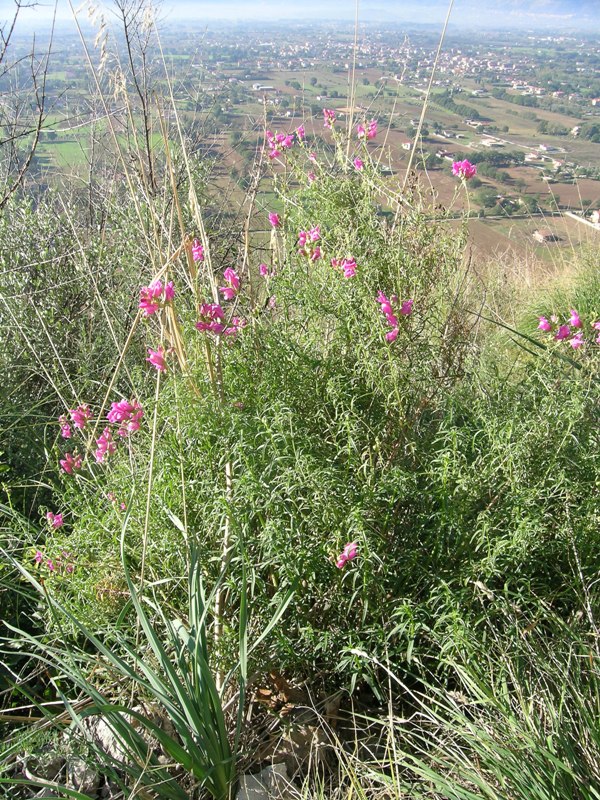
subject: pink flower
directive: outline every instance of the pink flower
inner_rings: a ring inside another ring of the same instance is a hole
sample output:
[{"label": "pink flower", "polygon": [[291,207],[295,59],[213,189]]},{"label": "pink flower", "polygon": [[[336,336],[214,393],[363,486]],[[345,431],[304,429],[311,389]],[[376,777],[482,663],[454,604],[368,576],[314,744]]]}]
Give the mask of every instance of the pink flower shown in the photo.
[{"label": "pink flower", "polygon": [[357,542],[348,542],[344,547],[342,552],[339,556],[336,565],[339,569],[343,568],[347,562],[352,560],[357,557],[358,551],[358,547]]},{"label": "pink flower", "polygon": [[103,463],[106,457],[113,454],[116,450],[117,444],[113,439],[111,429],[107,426],[101,435],[96,441],[97,447],[95,454],[96,461],[99,463]]},{"label": "pink flower", "polygon": [[600,321],[596,321],[591,324],[591,327],[596,330],[600,331]]},{"label": "pink flower", "polygon": [[539,319],[538,329],[539,329],[545,332],[550,332],[552,329],[552,324],[544,316],[540,316]]},{"label": "pink flower", "polygon": [[53,529],[57,529],[63,526],[63,518],[61,513],[55,514],[53,512],[49,511],[46,516],[47,520]]},{"label": "pink flower", "polygon": [[46,564],[47,568],[50,572],[54,572],[55,570],[55,566],[52,560],[48,559]]},{"label": "pink flower", "polygon": [[356,157],[353,162],[353,164],[356,170],[361,171],[363,171],[362,170],[364,166],[364,162],[358,157]]},{"label": "pink flower", "polygon": [[231,321],[231,326],[226,328],[223,332],[225,336],[230,337],[235,337],[240,329],[247,325],[247,321],[241,318],[237,317],[233,317]]},{"label": "pink flower", "polygon": [[477,172],[477,167],[466,159],[465,160],[453,162],[452,167],[453,175],[457,176],[466,181],[467,181],[475,176]]},{"label": "pink flower", "polygon": [[275,228],[280,227],[280,218],[279,214],[271,212],[270,212],[268,216],[270,224]]},{"label": "pink flower", "polygon": [[568,325],[563,325],[559,327],[559,328],[555,336],[555,340],[563,340],[569,337],[571,333],[570,329]]},{"label": "pink flower", "polygon": [[263,263],[259,265],[259,274],[263,277],[267,277],[269,274],[268,266],[264,263]]},{"label": "pink flower", "polygon": [[208,331],[218,335],[225,331],[225,326],[222,322],[225,316],[222,308],[219,304],[209,303],[205,303],[200,306],[200,319],[196,324],[196,328],[200,331]]},{"label": "pink flower", "polygon": [[272,309],[276,309],[277,303],[276,296],[272,295],[269,299],[268,303],[268,307]]},{"label": "pink flower", "polygon": [[569,343],[573,349],[578,349],[583,346],[584,342],[583,336],[583,332],[579,331],[570,339]]},{"label": "pink flower", "polygon": [[145,286],[140,289],[140,295],[139,308],[145,316],[150,316],[156,313],[164,303],[172,301],[174,297],[174,286],[172,281],[164,286],[160,280],[156,280],[148,286]]},{"label": "pink flower", "polygon": [[331,109],[323,109],[324,123],[324,127],[327,128],[332,129],[334,124],[336,120],[336,112]]},{"label": "pink flower", "polygon": [[298,235],[298,253],[307,257],[313,262],[321,258],[321,248],[318,246],[313,247],[314,244],[320,240],[320,226],[316,225],[311,228],[307,231],[301,230]]},{"label": "pink flower", "polygon": [[571,316],[569,320],[569,324],[574,328],[578,329],[583,328],[582,323],[577,311],[575,309],[571,309],[570,312]]},{"label": "pink flower", "polygon": [[160,372],[167,370],[167,366],[165,358],[165,353],[164,349],[160,345],[157,351],[148,348],[149,357],[145,359],[156,368]]},{"label": "pink flower", "polygon": [[240,279],[236,272],[231,268],[227,268],[224,272],[224,279],[228,285],[224,287],[220,287],[219,290],[222,293],[225,300],[232,300],[238,292],[240,285]]},{"label": "pink flower", "polygon": [[[395,295],[390,299],[380,290],[376,299],[380,306],[381,311],[385,317],[387,322],[391,329],[386,335],[386,340],[390,343],[396,341],[399,331],[399,324],[398,319],[394,313],[392,303],[397,303],[399,298]],[[402,301],[400,312],[403,316],[409,316],[412,312],[413,300]]]},{"label": "pink flower", "polygon": [[268,129],[266,132],[266,139],[270,148],[269,154],[269,158],[273,159],[281,155],[281,150],[289,149],[294,144],[294,138],[293,134],[278,133],[274,134]]},{"label": "pink flower", "polygon": [[173,300],[175,293],[174,289],[174,285],[172,281],[168,282],[164,289],[164,294],[165,302],[169,302]]},{"label": "pink flower", "polygon": [[79,405],[76,409],[68,410],[75,427],[83,431],[87,422],[91,417],[91,412],[86,405]]},{"label": "pink flower", "polygon": [[204,250],[203,246],[198,239],[194,239],[192,246],[192,257],[195,262],[202,261],[204,260]]},{"label": "pink flower", "polygon": [[312,152],[310,152],[308,156],[308,158],[311,162],[315,163],[317,162],[317,158],[316,153]]},{"label": "pink flower", "polygon": [[353,560],[357,556],[358,552],[358,547],[357,542],[349,542],[344,547],[344,554],[348,560]]},{"label": "pink flower", "polygon": [[70,425],[67,419],[66,415],[61,415],[58,420],[61,427],[61,436],[64,438],[71,438],[72,433]]},{"label": "pink flower", "polygon": [[304,140],[305,136],[305,129],[303,125],[301,125],[297,128],[296,133],[299,141],[300,141]]},{"label": "pink flower", "polygon": [[82,464],[82,460],[80,455],[76,454],[66,453],[64,459],[60,459],[59,462],[64,472],[68,474],[73,474],[73,471],[81,468]]},{"label": "pink flower", "polygon": [[307,175],[307,180],[308,178],[309,183],[313,183],[316,179],[316,175],[314,172],[310,171]]},{"label": "pink flower", "polygon": [[35,562],[39,564],[43,559],[43,554],[40,552],[42,551],[37,550],[35,555],[34,558]]},{"label": "pink flower", "polygon": [[139,307],[146,316],[150,316],[157,312],[160,307],[160,303],[163,292],[163,286],[161,280],[156,280],[148,286],[145,286],[140,289],[140,296]]},{"label": "pink flower", "polygon": [[118,434],[122,437],[139,430],[144,412],[136,399],[132,400],[131,403],[124,399],[117,402],[112,402],[110,411],[106,414],[109,422],[119,425]]},{"label": "pink flower", "polygon": [[367,128],[362,124],[357,125],[357,135],[359,139],[372,139],[376,137],[377,133],[377,120],[373,119],[369,123]]},{"label": "pink flower", "polygon": [[341,269],[345,278],[351,278],[355,276],[356,272],[357,266],[356,262],[353,257],[349,257],[342,260],[333,258],[331,260],[331,264],[334,268]]}]

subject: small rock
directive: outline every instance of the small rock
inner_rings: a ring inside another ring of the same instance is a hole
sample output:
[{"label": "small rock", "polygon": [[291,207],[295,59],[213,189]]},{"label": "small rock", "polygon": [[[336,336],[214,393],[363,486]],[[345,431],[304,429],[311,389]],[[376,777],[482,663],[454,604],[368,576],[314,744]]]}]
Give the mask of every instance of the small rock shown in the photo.
[{"label": "small rock", "polygon": [[31,754],[27,755],[25,760],[26,766],[25,772],[33,775],[38,779],[45,781],[56,781],[65,764],[65,760],[64,756],[51,747],[46,745],[39,750],[35,755]]},{"label": "small rock", "polygon": [[67,760],[67,786],[83,793],[96,793],[99,785],[99,775],[85,760],[76,756],[69,756]]},{"label": "small rock", "polygon": [[282,763],[266,767],[259,773],[255,775],[243,775],[240,779],[240,785],[236,800],[287,800],[292,797],[289,790],[290,786],[286,765]]}]

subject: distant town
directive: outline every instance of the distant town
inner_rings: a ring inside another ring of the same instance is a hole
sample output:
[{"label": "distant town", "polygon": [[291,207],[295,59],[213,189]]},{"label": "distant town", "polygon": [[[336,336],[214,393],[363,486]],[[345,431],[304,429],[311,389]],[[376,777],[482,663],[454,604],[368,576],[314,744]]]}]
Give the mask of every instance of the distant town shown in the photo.
[{"label": "distant town", "polygon": [[[286,23],[282,24],[209,25],[203,28],[164,26],[159,35],[135,40],[134,57],[128,60],[122,34],[114,41],[99,28],[86,36],[89,62],[77,32],[62,32],[55,38],[46,85],[47,113],[30,171],[30,191],[46,191],[67,171],[89,171],[91,158],[108,165],[116,138],[124,147],[133,147],[127,108],[113,79],[116,74],[130,84],[143,56],[152,85],[144,87],[154,107],[146,132],[148,147],[165,147],[156,109],[169,108],[171,94],[192,153],[204,162],[214,188],[244,194],[267,128],[290,132],[303,123],[309,136],[324,137],[322,108],[335,109],[341,125],[377,118],[379,137],[369,145],[382,172],[393,185],[403,180],[407,166],[426,176],[433,205],[463,213],[467,206],[463,197],[457,201],[450,164],[464,157],[477,165],[478,175],[470,184],[469,208],[476,242],[485,248],[561,245],[561,241],[578,244],[600,234],[600,38],[542,32],[483,32],[476,40],[455,30],[448,34],[436,64],[439,31],[429,28],[361,25],[354,45],[354,28],[348,25]],[[32,45],[24,35],[14,43],[13,57]],[[10,103],[8,89],[0,78],[0,103]],[[172,113],[163,112],[167,125],[173,125]],[[424,119],[420,114],[427,98]]]}]

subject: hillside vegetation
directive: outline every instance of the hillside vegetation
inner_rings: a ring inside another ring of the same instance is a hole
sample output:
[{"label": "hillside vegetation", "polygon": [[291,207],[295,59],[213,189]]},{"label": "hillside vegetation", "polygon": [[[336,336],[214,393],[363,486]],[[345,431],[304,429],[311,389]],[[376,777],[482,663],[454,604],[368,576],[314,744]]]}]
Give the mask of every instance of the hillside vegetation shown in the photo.
[{"label": "hillside vegetation", "polygon": [[[285,761],[288,798],[600,799],[598,599],[600,288],[595,251],[580,250],[558,275],[537,277],[525,289],[523,276],[471,258],[465,218],[450,226],[455,210],[435,207],[415,174],[394,185],[381,174],[380,128],[369,116],[349,120],[323,108],[324,137],[307,137],[304,127],[265,129],[240,212],[228,213],[226,198],[211,191],[201,154],[190,154],[173,109],[169,132],[161,104],[146,111],[162,134],[162,145],[145,149],[143,115],[131,90],[132,152],[115,136],[114,170],[44,193],[35,203],[15,190],[0,215],[2,494],[0,788],[7,797],[234,798],[242,774]],[[465,194],[474,166],[455,165],[456,195]],[[259,191],[265,171],[273,192]]]}]

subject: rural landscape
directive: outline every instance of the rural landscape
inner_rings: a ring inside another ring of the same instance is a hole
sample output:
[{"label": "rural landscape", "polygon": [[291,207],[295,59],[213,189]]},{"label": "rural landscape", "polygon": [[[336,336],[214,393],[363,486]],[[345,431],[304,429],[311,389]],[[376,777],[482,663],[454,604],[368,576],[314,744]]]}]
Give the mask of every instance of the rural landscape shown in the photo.
[{"label": "rural landscape", "polygon": [[481,0],[481,25],[465,3],[424,0],[422,14],[401,20],[388,3],[342,6],[282,9],[269,0],[243,12],[208,2],[206,16],[180,2],[171,9],[140,0],[48,7],[15,1],[0,10],[0,319],[2,328],[0,424],[0,797],[135,800],[600,800],[600,270],[600,26],[592,3]]}]

